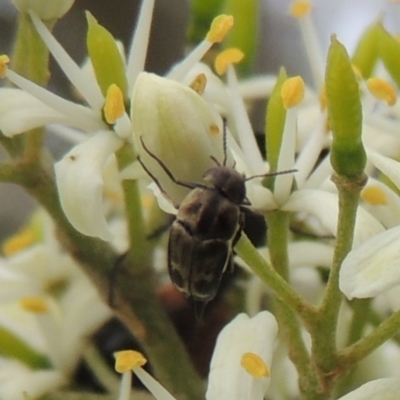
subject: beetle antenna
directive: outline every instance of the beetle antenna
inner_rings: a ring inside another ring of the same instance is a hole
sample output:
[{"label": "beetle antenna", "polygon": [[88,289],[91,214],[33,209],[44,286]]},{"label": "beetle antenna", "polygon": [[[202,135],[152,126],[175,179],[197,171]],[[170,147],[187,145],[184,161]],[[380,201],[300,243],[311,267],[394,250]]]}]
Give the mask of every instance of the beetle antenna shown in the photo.
[{"label": "beetle antenna", "polygon": [[245,179],[246,182],[255,178],[264,177],[269,177],[286,174],[293,173],[297,172],[299,170],[295,169],[292,169],[288,170],[281,171],[266,173],[267,174],[254,175]]},{"label": "beetle antenna", "polygon": [[217,166],[221,166],[221,165],[217,159],[213,156],[212,155],[210,156],[211,160],[215,162]]},{"label": "beetle antenna", "polygon": [[226,166],[227,160],[227,119],[225,118],[223,118],[223,154],[224,152],[223,166]]},{"label": "beetle antenna", "polygon": [[[196,188],[197,187],[204,187],[206,186],[200,184],[184,181],[177,179],[163,162],[155,154],[151,152],[145,144],[142,136],[140,136],[140,140],[142,145],[144,149],[149,155],[151,157],[155,160],[164,171],[167,175],[175,184],[192,189]],[[139,161],[145,170],[152,178],[157,185],[157,181],[158,182],[154,177],[144,165],[143,161],[142,161],[139,156]],[[158,183],[159,188],[160,188],[160,184]]]}]

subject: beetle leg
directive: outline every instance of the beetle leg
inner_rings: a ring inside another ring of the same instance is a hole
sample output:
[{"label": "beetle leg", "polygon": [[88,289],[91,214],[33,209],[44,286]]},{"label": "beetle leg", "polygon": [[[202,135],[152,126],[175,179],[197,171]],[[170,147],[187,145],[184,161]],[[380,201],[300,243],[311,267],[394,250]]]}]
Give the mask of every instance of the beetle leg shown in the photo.
[{"label": "beetle leg", "polygon": [[232,249],[233,249],[239,240],[244,227],[245,219],[245,215],[241,210],[238,222],[239,227],[236,233],[232,242]]}]

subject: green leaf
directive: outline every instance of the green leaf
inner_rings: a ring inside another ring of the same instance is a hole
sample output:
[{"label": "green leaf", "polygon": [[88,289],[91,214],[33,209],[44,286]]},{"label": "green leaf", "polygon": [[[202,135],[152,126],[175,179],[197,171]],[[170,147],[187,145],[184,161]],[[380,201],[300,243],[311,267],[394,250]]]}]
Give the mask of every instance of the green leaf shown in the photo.
[{"label": "green leaf", "polygon": [[224,45],[225,48],[235,47],[244,52],[245,57],[241,63],[236,66],[236,69],[240,75],[249,75],[252,71],[256,55],[259,31],[259,18],[260,12],[259,8],[260,2],[257,0],[226,0],[225,5],[223,9],[223,13],[229,15],[233,15],[235,22],[234,27],[225,40]]},{"label": "green leaf", "polygon": [[48,368],[50,364],[45,356],[37,352],[29,346],[19,338],[9,331],[2,327],[0,327],[0,354],[5,357],[12,358],[19,360],[28,366],[35,369],[39,369]]},{"label": "green leaf", "polygon": [[333,135],[333,140],[331,152],[331,162],[334,169],[338,174],[350,177],[358,176],[363,173],[366,161],[366,154],[361,140],[362,124],[362,112],[359,87],[356,76],[353,70],[350,59],[344,46],[333,36],[331,40],[328,56],[325,80],[329,120]]},{"label": "green leaf", "polygon": [[356,50],[352,59],[353,64],[359,69],[361,74],[364,79],[368,79],[372,74],[378,59],[379,53],[379,41],[381,26],[379,22],[368,27],[358,42]]},{"label": "green leaf", "polygon": [[278,78],[270,97],[267,105],[266,120],[266,147],[267,159],[270,165],[272,171],[276,171],[277,167],[281,144],[286,115],[286,110],[283,105],[281,94],[281,89],[284,82],[286,81],[287,77],[286,71],[283,67],[279,73]]},{"label": "green leaf", "polygon": [[395,82],[398,88],[400,88],[400,44],[398,40],[385,30],[383,26],[380,23],[378,27],[379,31],[379,54],[387,70],[392,78]]},{"label": "green leaf", "polygon": [[104,96],[106,95],[108,89],[111,84],[116,84],[124,95],[124,99],[128,100],[128,85],[125,70],[124,62],[116,44],[114,37],[103,27],[98,22],[88,11],[86,14],[88,24],[87,43],[88,53],[92,63],[98,83]]}]

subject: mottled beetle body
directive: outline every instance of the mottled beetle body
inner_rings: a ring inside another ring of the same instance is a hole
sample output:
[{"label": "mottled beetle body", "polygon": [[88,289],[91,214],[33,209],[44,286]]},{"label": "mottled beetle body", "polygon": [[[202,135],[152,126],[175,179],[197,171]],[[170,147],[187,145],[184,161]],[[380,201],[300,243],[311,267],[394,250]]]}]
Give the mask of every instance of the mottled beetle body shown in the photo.
[{"label": "mottled beetle body", "polygon": [[[204,176],[205,180],[215,185],[209,188],[201,186],[194,189],[185,197],[178,210],[176,218],[171,227],[168,248],[168,266],[171,279],[181,292],[197,301],[208,302],[216,296],[223,273],[228,269],[232,271],[232,260],[233,248],[240,236],[244,221],[244,215],[241,210],[241,205],[245,200],[245,182],[244,177],[231,168],[220,166],[208,170]],[[225,185],[218,185],[218,181],[226,175]]]},{"label": "mottled beetle body", "polygon": [[[176,218],[171,227],[168,246],[168,268],[171,279],[176,288],[187,297],[195,301],[205,304],[216,297],[224,271],[233,269],[233,249],[240,237],[243,228],[246,208],[250,203],[246,196],[245,182],[257,176],[247,178],[232,167],[226,166],[227,157],[226,152],[226,130],[224,125],[223,145],[224,157],[222,166],[216,159],[211,157],[217,165],[207,170],[203,176],[204,183],[197,183],[182,181],[175,178],[165,164],[147,148],[141,137],[141,142],[144,149],[160,166],[166,173],[172,181],[191,190],[178,207]],[[139,159],[143,167],[164,194],[168,197],[159,182]],[[263,176],[274,175],[293,171],[258,175]]]}]

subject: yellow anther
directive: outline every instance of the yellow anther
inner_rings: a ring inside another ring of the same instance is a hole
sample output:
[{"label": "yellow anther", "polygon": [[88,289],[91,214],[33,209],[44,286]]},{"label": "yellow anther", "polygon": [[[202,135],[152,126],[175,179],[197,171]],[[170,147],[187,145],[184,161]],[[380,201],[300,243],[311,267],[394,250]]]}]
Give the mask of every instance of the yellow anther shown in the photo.
[{"label": "yellow anther", "polygon": [[7,68],[8,64],[10,61],[9,57],[7,55],[3,54],[4,55],[0,55],[0,78],[4,78]]},{"label": "yellow anther", "polygon": [[303,79],[299,76],[288,78],[283,84],[281,90],[281,95],[283,102],[284,108],[288,109],[296,106],[303,100],[305,92],[305,87]]},{"label": "yellow anther", "polygon": [[146,358],[139,352],[131,350],[125,350],[114,353],[115,361],[115,370],[120,373],[124,373],[137,367],[140,367],[146,364],[147,362]]},{"label": "yellow anther", "polygon": [[390,84],[386,81],[380,78],[375,77],[368,79],[367,84],[369,90],[374,96],[380,100],[386,101],[390,107],[395,104],[397,100],[397,94],[395,88]]},{"label": "yellow anther", "polygon": [[3,252],[6,256],[10,256],[20,251],[25,249],[34,243],[35,243],[36,237],[32,229],[26,228],[15,235],[5,240],[2,246]]},{"label": "yellow anther", "polygon": [[49,308],[47,303],[43,298],[37,297],[25,297],[20,299],[20,303],[23,309],[30,312],[39,314],[41,313],[45,313],[49,311]]},{"label": "yellow anther", "polygon": [[242,357],[241,362],[241,366],[251,375],[255,378],[261,378],[270,376],[270,372],[268,367],[262,359],[257,355],[253,353],[245,353]]},{"label": "yellow anther", "polygon": [[206,40],[212,43],[218,43],[222,41],[230,31],[234,24],[234,19],[232,15],[226,15],[222,14],[214,18],[212,22],[209,30],[206,36]]},{"label": "yellow anther", "polygon": [[312,5],[310,1],[295,1],[291,6],[289,11],[292,16],[296,18],[302,18],[309,15],[311,11],[312,7]]},{"label": "yellow anther", "polygon": [[107,91],[105,104],[103,109],[105,118],[108,124],[115,124],[116,120],[124,114],[125,110],[123,95],[122,91],[115,83],[109,86]]},{"label": "yellow anther", "polygon": [[226,71],[229,65],[233,64],[238,63],[244,58],[244,53],[240,50],[236,48],[229,48],[219,53],[215,60],[214,65],[214,67],[216,71],[219,75],[223,75]]},{"label": "yellow anther", "polygon": [[368,186],[363,189],[361,193],[361,198],[366,202],[372,205],[386,205],[388,201],[387,202],[387,197],[385,193],[382,190],[382,189],[376,186]]},{"label": "yellow anther", "polygon": [[203,73],[199,73],[201,74],[197,75],[190,85],[191,88],[200,95],[203,94],[204,91],[207,83],[207,78],[205,74]]},{"label": "yellow anther", "polygon": [[209,130],[212,136],[216,136],[220,133],[220,129],[219,128],[216,124],[212,124],[212,126],[211,124]]}]

